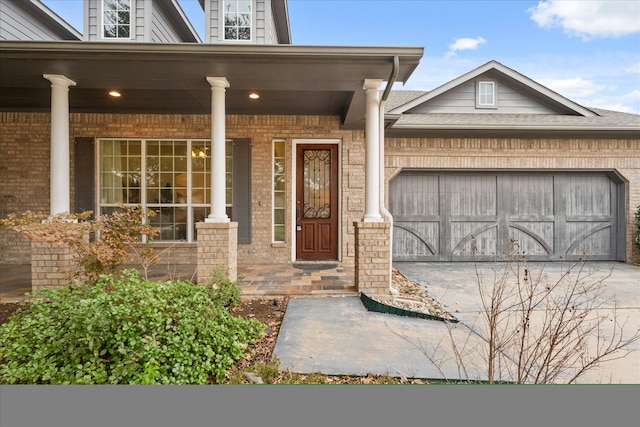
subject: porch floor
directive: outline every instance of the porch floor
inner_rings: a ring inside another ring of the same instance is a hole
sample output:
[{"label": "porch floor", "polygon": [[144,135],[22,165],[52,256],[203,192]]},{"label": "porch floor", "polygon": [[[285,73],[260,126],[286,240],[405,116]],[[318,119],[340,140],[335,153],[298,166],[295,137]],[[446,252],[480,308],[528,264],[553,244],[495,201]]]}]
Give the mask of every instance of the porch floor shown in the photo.
[{"label": "porch floor", "polygon": [[[338,262],[322,263],[296,263],[289,265],[260,265],[238,266],[238,273],[243,297],[252,298],[279,296],[353,296],[358,294],[354,282],[354,266],[345,266]],[[0,302],[18,302],[24,298],[24,294],[31,291],[31,264],[0,264]],[[147,273],[147,277],[153,281],[184,279],[188,280],[195,279],[196,266],[191,264],[183,265],[160,265],[152,266]],[[143,274],[139,265],[128,265],[123,268],[136,268]]]}]

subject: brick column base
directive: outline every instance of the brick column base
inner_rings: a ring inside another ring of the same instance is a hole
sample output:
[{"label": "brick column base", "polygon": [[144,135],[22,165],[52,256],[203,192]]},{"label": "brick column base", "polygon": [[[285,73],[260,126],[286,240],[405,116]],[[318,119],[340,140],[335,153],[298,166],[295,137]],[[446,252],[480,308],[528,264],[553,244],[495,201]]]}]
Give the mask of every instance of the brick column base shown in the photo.
[{"label": "brick column base", "polygon": [[38,241],[31,241],[31,262],[32,284],[32,290],[62,286],[65,286],[72,282],[73,274],[78,268],[74,253],[68,246],[58,243]]},{"label": "brick column base", "polygon": [[390,223],[380,222],[354,222],[355,232],[355,283],[357,291],[364,291],[370,294],[390,294],[389,287],[391,278],[390,259],[391,255],[390,236]]},{"label": "brick column base", "polygon": [[227,272],[229,279],[235,281],[237,278],[237,230],[238,224],[235,222],[225,222],[215,223],[200,222],[196,223],[197,235],[197,284],[207,284],[211,279],[215,271],[220,269]]}]

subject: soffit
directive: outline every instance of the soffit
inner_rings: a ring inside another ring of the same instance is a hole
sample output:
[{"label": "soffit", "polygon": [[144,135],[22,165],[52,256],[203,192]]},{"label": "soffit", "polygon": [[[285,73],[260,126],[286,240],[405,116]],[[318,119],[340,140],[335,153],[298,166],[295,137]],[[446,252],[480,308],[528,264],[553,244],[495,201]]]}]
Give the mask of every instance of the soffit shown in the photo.
[{"label": "soffit", "polygon": [[[412,47],[341,47],[273,45],[142,44],[79,42],[1,42],[0,47],[0,110],[50,110],[50,85],[42,74],[63,74],[77,83],[69,90],[70,111],[125,113],[137,112],[158,113],[211,113],[211,89],[205,77],[225,77],[230,83],[226,97],[226,114],[302,114],[341,115],[344,128],[362,128],[364,124],[364,94],[362,88],[365,79],[388,79],[392,71],[393,57],[398,55],[400,67],[397,81],[405,82],[422,58],[423,49]],[[122,98],[114,99],[107,95],[107,89],[119,89],[122,93]],[[250,91],[260,92],[261,96],[256,102],[247,98]]]}]

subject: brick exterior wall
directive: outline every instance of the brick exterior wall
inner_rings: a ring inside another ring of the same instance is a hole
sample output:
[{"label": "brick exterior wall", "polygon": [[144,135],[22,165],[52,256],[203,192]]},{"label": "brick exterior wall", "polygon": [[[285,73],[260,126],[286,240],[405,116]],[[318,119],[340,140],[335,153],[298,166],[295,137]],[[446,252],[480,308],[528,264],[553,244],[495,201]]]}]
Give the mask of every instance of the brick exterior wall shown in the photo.
[{"label": "brick exterior wall", "polygon": [[640,263],[640,252],[632,242],[636,231],[634,212],[640,204],[640,139],[599,139],[595,140],[573,139],[560,139],[430,138],[386,138],[385,178],[388,182],[404,168],[414,169],[479,170],[561,170],[576,169],[615,170],[628,181],[626,198],[627,260],[633,263]]},{"label": "brick exterior wall", "polygon": [[32,250],[31,263],[32,287],[33,291],[43,288],[47,288],[68,285],[72,280],[74,272],[77,270],[77,264],[75,260],[75,255],[68,246],[57,243],[37,241],[31,241]]},{"label": "brick exterior wall", "polygon": [[356,248],[354,276],[356,289],[369,294],[375,294],[390,295],[389,287],[391,277],[390,260],[391,254],[390,235],[391,223],[359,222],[354,222]]},{"label": "brick exterior wall", "polygon": [[[347,265],[353,265],[355,258],[354,222],[361,221],[364,213],[364,176],[365,140],[363,131],[340,131],[339,116],[278,116],[228,115],[226,119],[228,138],[249,138],[252,142],[252,243],[238,246],[238,265],[282,263],[291,263],[293,232],[291,228],[293,140],[298,139],[335,139],[340,141],[341,185],[340,260]],[[634,212],[640,201],[640,140],[527,139],[417,138],[386,138],[386,176],[388,180],[404,168],[445,169],[614,169],[627,180],[627,256],[630,261],[640,263],[640,253],[632,244],[632,236],[635,231]],[[43,213],[49,212],[50,114],[45,112],[18,113],[14,112],[0,112],[0,217],[27,210]],[[77,137],[112,138],[211,138],[210,115],[99,114],[89,113],[71,113],[70,118],[70,151],[73,158],[73,140]],[[286,223],[287,231],[284,243],[272,243],[272,141],[275,137],[286,140],[287,176]],[[29,263],[31,247],[28,239],[4,229],[0,234],[0,263]],[[167,258],[177,260],[185,256],[196,257],[195,245],[184,244],[184,250],[173,249]],[[74,184],[70,184],[72,204],[74,200]],[[70,160],[72,181],[74,158]]]},{"label": "brick exterior wall", "polygon": [[[50,130],[50,114],[46,113],[31,114],[11,112],[0,112],[0,218],[6,217],[8,214],[22,212],[29,210],[38,213],[49,214]],[[20,234],[9,230],[0,230],[0,263],[30,263],[31,245],[27,238]]]},{"label": "brick exterior wall", "polygon": [[[228,115],[226,119],[228,138],[250,138],[252,143],[252,243],[238,246],[238,265],[282,263],[291,263],[293,233],[288,225],[284,243],[272,243],[272,142],[276,137],[286,140],[287,176],[286,224],[291,224],[291,197],[293,149],[293,139],[334,139],[340,141],[340,158],[343,165],[341,180],[341,242],[340,261],[353,266],[354,252],[354,233],[352,223],[361,219],[364,213],[364,131],[341,131],[339,116],[286,116]],[[50,113],[15,113],[0,112],[0,218],[14,212],[29,210],[41,213],[49,213]],[[70,121],[71,180],[74,176],[73,142],[76,137],[111,138],[198,138],[211,139],[210,115],[109,114],[71,113]],[[30,242],[12,231],[0,231],[0,263],[30,263]],[[186,251],[195,259],[195,245],[182,244],[191,249]],[[74,200],[74,184],[70,188],[72,205]]]},{"label": "brick exterior wall", "polygon": [[197,283],[202,284],[210,283],[211,279],[218,269],[226,271],[230,280],[237,280],[237,236],[238,224],[233,222],[221,223],[214,223],[198,222],[196,226],[198,233],[197,256]]}]

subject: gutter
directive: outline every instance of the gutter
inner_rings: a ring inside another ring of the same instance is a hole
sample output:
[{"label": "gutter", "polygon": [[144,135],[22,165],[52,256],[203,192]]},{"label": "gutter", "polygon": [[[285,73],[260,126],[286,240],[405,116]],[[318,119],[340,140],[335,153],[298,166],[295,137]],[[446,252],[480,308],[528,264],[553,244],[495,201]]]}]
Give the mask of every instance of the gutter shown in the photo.
[{"label": "gutter", "polygon": [[385,114],[385,110],[384,106],[393,85],[396,81],[399,69],[399,58],[396,54],[393,58],[392,70],[390,75],[379,105],[379,142],[380,140],[379,149],[379,174],[380,208],[381,215],[390,223],[389,240],[389,269],[390,273],[388,286],[391,294],[395,296],[399,295],[398,291],[392,287],[392,270],[393,234],[393,217],[385,205],[385,126],[384,122]]}]

